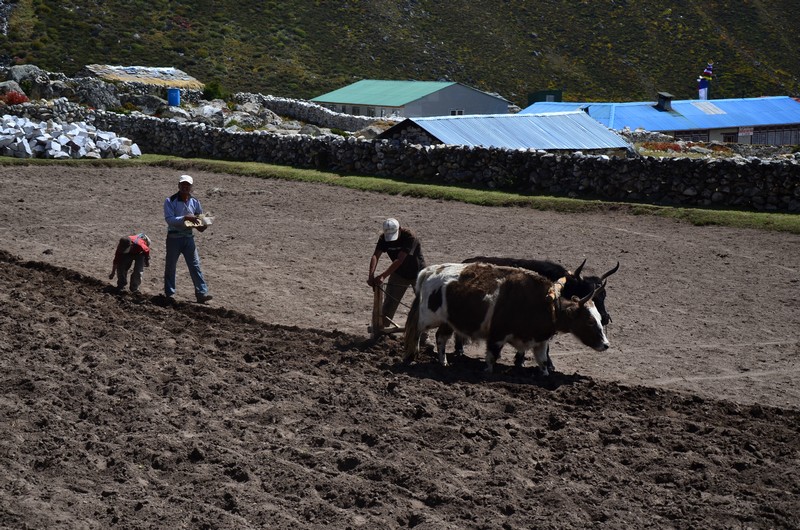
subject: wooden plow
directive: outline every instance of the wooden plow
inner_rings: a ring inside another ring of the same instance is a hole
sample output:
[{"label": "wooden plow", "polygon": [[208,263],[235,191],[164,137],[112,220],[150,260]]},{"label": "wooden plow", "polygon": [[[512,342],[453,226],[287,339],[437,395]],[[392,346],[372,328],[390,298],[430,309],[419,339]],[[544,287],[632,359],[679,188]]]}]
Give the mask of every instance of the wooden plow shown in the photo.
[{"label": "wooden plow", "polygon": [[[376,339],[381,336],[404,332],[405,328],[398,325],[392,320],[383,316],[382,311],[384,292],[380,285],[373,286],[374,297],[371,323],[368,327],[368,331],[372,339]],[[384,321],[387,320],[391,323],[391,327],[384,327]]]}]

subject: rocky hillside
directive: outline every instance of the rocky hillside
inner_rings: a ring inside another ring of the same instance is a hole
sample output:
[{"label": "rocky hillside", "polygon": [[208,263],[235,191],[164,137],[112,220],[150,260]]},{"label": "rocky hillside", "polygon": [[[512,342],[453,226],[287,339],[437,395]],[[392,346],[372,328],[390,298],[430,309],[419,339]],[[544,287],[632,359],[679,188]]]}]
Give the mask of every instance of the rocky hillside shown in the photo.
[{"label": "rocky hillside", "polygon": [[680,98],[696,97],[696,79],[710,59],[715,61],[715,78],[710,89],[710,98],[747,97],[763,95],[800,95],[800,64],[796,58],[800,13],[795,0],[725,0],[719,1],[677,0],[666,5],[658,0],[581,1],[465,0],[403,0],[395,2],[372,0],[325,2],[306,0],[194,0],[190,2],[159,0],[65,0],[60,3],[20,0],[9,10],[1,10],[0,54],[5,64],[35,64],[45,69],[73,74],[88,63],[178,67],[205,82],[218,81],[225,89],[307,99],[362,78],[437,80],[449,79],[501,94],[520,106],[527,105],[529,93],[547,89],[563,89],[567,100],[613,100],[652,99],[656,91],[668,91]]}]

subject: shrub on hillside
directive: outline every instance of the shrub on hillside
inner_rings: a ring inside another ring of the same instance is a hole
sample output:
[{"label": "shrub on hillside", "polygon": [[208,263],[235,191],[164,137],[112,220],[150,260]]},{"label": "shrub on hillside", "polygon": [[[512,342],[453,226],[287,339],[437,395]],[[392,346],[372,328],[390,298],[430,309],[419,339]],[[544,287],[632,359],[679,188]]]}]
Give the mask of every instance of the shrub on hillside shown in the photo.
[{"label": "shrub on hillside", "polygon": [[213,80],[205,85],[203,92],[203,99],[209,100],[220,99],[226,101],[231,98],[231,94],[226,90],[222,87],[219,81]]},{"label": "shrub on hillside", "polygon": [[17,91],[9,91],[9,92],[1,96],[0,95],[0,99],[4,102],[9,105],[14,105],[24,103],[29,101],[29,98],[24,94]]}]

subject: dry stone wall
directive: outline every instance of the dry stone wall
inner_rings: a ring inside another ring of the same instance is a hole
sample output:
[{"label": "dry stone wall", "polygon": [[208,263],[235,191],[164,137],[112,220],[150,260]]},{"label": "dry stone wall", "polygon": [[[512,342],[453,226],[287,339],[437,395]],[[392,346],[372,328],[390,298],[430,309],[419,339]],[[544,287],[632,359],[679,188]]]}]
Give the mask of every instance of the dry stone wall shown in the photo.
[{"label": "dry stone wall", "polygon": [[7,107],[6,113],[22,115],[32,119],[57,119],[65,121],[85,121],[99,128],[132,139],[144,153],[270,163],[299,167],[393,177],[448,184],[466,184],[525,193],[638,202],[664,205],[730,207],[770,211],[800,212],[800,160],[797,155],[778,160],[739,157],[731,159],[697,158],[614,157],[579,154],[559,155],[540,151],[454,146],[422,146],[386,140],[367,140],[336,136],[278,135],[262,131],[239,132],[192,122],[182,122],[138,114],[126,115],[111,112],[89,110],[61,99],[45,104],[26,104]]}]

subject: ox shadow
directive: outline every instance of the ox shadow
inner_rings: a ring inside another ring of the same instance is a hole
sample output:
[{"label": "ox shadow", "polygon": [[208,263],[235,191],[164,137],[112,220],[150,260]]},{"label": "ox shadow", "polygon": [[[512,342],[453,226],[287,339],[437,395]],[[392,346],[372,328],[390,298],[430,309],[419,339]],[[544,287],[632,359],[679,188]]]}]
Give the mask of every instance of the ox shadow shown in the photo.
[{"label": "ox shadow", "polygon": [[570,386],[583,382],[591,381],[591,377],[575,374],[566,374],[553,370],[548,377],[542,376],[538,368],[529,366],[519,367],[502,363],[502,359],[495,365],[493,373],[488,375],[485,371],[486,365],[483,358],[474,358],[466,355],[456,356],[448,353],[449,366],[445,367],[441,366],[435,356],[426,354],[428,352],[419,354],[418,360],[410,364],[401,361],[391,367],[395,373],[403,373],[412,377],[435,380],[444,383],[473,383],[478,384],[490,382],[495,383],[509,383],[519,385],[532,385],[548,390],[556,390],[563,386]]}]

